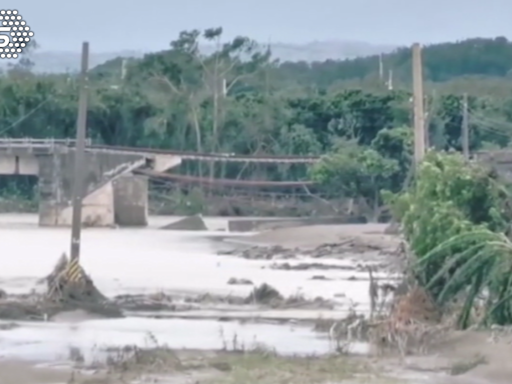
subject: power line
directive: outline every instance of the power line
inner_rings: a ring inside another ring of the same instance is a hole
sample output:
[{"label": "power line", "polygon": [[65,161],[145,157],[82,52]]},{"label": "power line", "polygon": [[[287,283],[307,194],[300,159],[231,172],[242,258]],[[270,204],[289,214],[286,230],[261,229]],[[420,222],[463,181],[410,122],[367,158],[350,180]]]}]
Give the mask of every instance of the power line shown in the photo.
[{"label": "power line", "polygon": [[479,130],[483,130],[494,133],[500,135],[504,137],[512,137],[512,123],[500,122],[499,126],[500,125],[504,127],[506,126],[511,129],[506,131],[496,127],[497,123],[491,121],[485,117],[481,117],[477,115],[471,114],[469,116],[470,121],[477,124]]},{"label": "power line", "polygon": [[29,117],[51,100],[53,99],[53,96],[51,96],[45,100],[29,112],[16,121],[12,124],[0,132],[0,136],[4,134],[10,130]]}]

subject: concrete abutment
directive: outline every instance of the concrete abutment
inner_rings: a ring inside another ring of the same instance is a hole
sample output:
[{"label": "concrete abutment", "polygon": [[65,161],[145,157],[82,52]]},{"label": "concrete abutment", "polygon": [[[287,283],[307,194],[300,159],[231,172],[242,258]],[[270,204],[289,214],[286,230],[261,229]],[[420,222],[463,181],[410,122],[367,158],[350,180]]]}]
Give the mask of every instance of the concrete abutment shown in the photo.
[{"label": "concrete abutment", "polygon": [[[120,154],[86,152],[85,178],[83,188],[82,222],[83,226],[97,227],[118,226],[146,226],[148,221],[148,180],[145,176],[134,175],[132,171],[145,165],[147,159],[141,156]],[[63,151],[65,152],[37,155],[40,199],[39,210],[39,226],[70,226],[72,218],[72,193],[74,177],[74,151]]]},{"label": "concrete abutment", "polygon": [[116,225],[130,227],[136,227],[147,226],[148,222],[148,177],[128,174],[120,177],[113,181],[113,191],[114,219]]}]

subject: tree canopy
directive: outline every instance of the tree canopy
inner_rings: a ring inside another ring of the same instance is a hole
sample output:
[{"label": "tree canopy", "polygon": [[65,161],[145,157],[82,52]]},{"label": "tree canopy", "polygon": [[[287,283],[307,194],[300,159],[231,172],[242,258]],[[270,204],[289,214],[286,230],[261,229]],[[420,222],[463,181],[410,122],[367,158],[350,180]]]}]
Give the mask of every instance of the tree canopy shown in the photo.
[{"label": "tree canopy", "polygon": [[[168,50],[147,54],[141,59],[117,58],[90,70],[90,92],[88,118],[88,136],[98,143],[206,152],[217,152],[253,155],[310,155],[323,156],[316,166],[282,164],[184,163],[179,171],[192,176],[245,180],[299,181],[314,180],[325,193],[347,197],[362,196],[370,207],[381,204],[380,189],[400,190],[409,171],[412,136],[411,74],[411,49],[403,48],[382,56],[384,78],[379,77],[379,56],[337,61],[282,63],[272,58],[271,48],[244,37],[225,40],[222,28],[184,31],[171,41]],[[512,42],[500,37],[493,39],[477,39],[427,46],[424,51],[427,120],[430,146],[444,150],[461,148],[462,92],[469,93],[471,150],[508,147],[512,133],[512,79],[509,73],[512,53]],[[78,79],[75,73],[39,74],[32,72],[29,54],[0,76],[0,137],[66,138],[74,136],[77,112]],[[197,49],[204,41],[214,46],[214,50],[206,54]],[[393,87],[388,82],[388,70],[393,72]],[[1,178],[0,189],[6,188],[7,178]]]}]

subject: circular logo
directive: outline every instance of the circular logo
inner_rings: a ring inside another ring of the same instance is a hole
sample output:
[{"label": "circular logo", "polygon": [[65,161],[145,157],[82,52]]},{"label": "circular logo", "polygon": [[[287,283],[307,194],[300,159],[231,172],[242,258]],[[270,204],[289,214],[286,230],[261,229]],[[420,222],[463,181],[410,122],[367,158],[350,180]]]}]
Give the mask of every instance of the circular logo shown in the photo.
[{"label": "circular logo", "polygon": [[0,58],[5,59],[15,59],[19,57],[19,54],[23,52],[23,49],[27,47],[34,34],[30,29],[26,22],[17,10],[2,10],[0,12]]}]

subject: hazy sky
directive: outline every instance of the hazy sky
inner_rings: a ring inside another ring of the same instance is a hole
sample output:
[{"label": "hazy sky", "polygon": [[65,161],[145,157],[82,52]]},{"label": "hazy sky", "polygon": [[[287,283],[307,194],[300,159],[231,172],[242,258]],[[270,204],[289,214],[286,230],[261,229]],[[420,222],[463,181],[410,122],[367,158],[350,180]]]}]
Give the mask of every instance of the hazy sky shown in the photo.
[{"label": "hazy sky", "polygon": [[409,44],[415,41],[426,43],[477,37],[512,36],[512,0],[506,0],[315,0],[118,0],[2,0],[1,9],[17,9],[34,32],[36,39],[43,50],[68,50],[79,51],[82,40],[89,40],[92,50],[100,52],[130,49],[147,51],[164,49],[180,30],[220,26],[224,27],[226,37],[245,35],[263,41],[302,43],[317,40],[338,40],[363,41],[378,44]]}]

